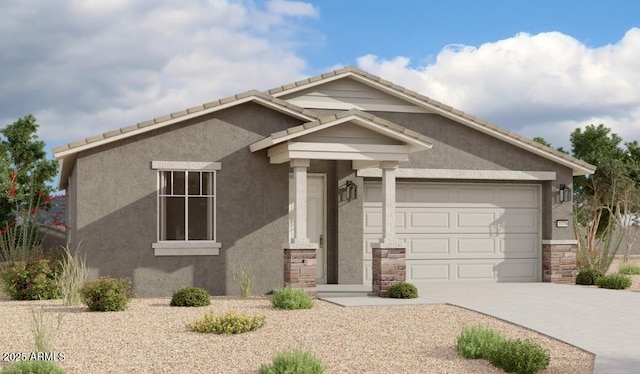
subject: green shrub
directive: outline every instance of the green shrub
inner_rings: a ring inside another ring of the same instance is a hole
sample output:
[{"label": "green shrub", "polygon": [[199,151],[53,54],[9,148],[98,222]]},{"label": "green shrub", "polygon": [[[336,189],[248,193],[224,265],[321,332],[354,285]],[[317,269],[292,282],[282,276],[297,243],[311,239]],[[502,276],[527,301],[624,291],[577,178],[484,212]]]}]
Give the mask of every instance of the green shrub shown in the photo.
[{"label": "green shrub", "polygon": [[473,359],[487,359],[495,366],[501,368],[507,372],[514,372],[524,374],[536,373],[544,371],[548,367],[550,359],[549,353],[536,343],[531,341],[512,340],[505,337],[500,333],[492,329],[479,326],[474,326],[470,328],[465,327],[457,340],[457,350],[460,355],[466,358]]},{"label": "green shrub", "polygon": [[58,283],[63,301],[63,305],[68,306],[73,306],[82,304],[81,290],[86,280],[86,274],[87,272],[84,258],[80,258],[77,249],[74,255],[68,248],[64,247],[63,250],[64,252],[61,264],[61,272],[58,278]]},{"label": "green shrub", "polygon": [[594,285],[597,279],[604,276],[604,274],[601,270],[591,268],[585,269],[580,271],[576,277],[576,284],[581,285]]},{"label": "green shrub", "polygon": [[409,283],[396,283],[389,288],[387,296],[390,298],[411,299],[418,297],[418,293],[417,289],[413,284]]},{"label": "green shrub", "polygon": [[499,349],[493,350],[490,355],[489,360],[494,366],[501,368],[507,372],[514,372],[520,374],[533,374],[545,371],[549,365],[550,359],[549,353],[536,343],[528,340],[505,340],[499,347]]},{"label": "green shrub", "polygon": [[640,266],[630,263],[622,263],[619,268],[619,272],[620,274],[631,275],[640,275]]},{"label": "green shrub", "polygon": [[190,307],[197,307],[206,306],[210,305],[210,296],[206,290],[202,288],[196,287],[187,287],[179,290],[174,293],[170,302],[170,306]]},{"label": "green shrub", "polygon": [[62,269],[59,261],[41,256],[35,256],[22,261],[11,263],[5,266],[3,270],[0,274],[4,290],[13,300],[26,300],[57,299],[61,297],[61,293],[57,281]]},{"label": "green shrub", "polygon": [[0,372],[3,374],[65,374],[66,371],[54,363],[50,361],[20,361],[12,365],[5,368]]},{"label": "green shrub", "polygon": [[295,349],[278,353],[273,359],[272,364],[262,364],[259,369],[259,374],[285,374],[289,373],[320,374],[324,372],[324,368],[320,360],[317,359],[311,352]]},{"label": "green shrub", "polygon": [[204,317],[186,325],[187,329],[191,331],[203,333],[229,334],[239,334],[254,330],[263,326],[267,318],[263,315],[250,316],[242,313],[230,312],[226,314],[214,316],[210,313],[205,313]]},{"label": "green shrub", "polygon": [[462,332],[457,339],[457,350],[460,355],[469,359],[488,359],[491,353],[499,347],[506,339],[498,332],[494,330],[480,326],[474,326],[470,327],[464,327]]},{"label": "green shrub", "polygon": [[314,304],[314,300],[307,292],[300,288],[285,287],[284,289],[274,291],[271,300],[272,307],[289,310],[300,309],[308,309],[312,308]]},{"label": "green shrub", "polygon": [[121,279],[116,279],[108,277],[101,277],[94,281],[85,283],[81,291],[82,298],[91,311],[121,311],[126,310],[130,301],[133,296],[131,289],[131,281],[125,278]]},{"label": "green shrub", "polygon": [[632,283],[631,279],[627,276],[622,274],[613,274],[601,277],[596,280],[596,285],[601,288],[612,289],[625,289],[630,287]]}]

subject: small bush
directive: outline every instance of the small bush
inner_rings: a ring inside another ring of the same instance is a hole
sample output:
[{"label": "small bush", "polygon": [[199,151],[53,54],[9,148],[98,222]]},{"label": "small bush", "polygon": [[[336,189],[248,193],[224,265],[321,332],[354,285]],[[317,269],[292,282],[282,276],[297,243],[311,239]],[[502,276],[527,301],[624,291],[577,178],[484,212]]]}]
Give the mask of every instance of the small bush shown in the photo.
[{"label": "small bush", "polygon": [[418,297],[418,292],[416,288],[413,284],[409,283],[396,283],[389,288],[387,296],[390,298],[411,299]]},{"label": "small bush", "polygon": [[94,281],[85,283],[81,291],[82,298],[91,311],[121,311],[126,310],[130,301],[133,296],[131,289],[131,281],[125,278],[121,279],[116,279],[108,277],[101,277]]},{"label": "small bush", "polygon": [[460,335],[457,339],[457,350],[460,355],[469,359],[488,359],[493,351],[497,349],[506,339],[498,332],[492,329],[481,327],[483,326],[474,326],[472,327],[465,327]]},{"label": "small bush", "polygon": [[305,291],[299,288],[286,287],[282,289],[274,291],[271,299],[271,303],[273,307],[281,309],[293,310],[298,309],[309,309],[313,307],[314,301],[312,297]]},{"label": "small bush", "polygon": [[3,374],[65,374],[66,371],[54,363],[50,361],[20,361],[12,365],[5,368],[0,372]]},{"label": "small bush", "polygon": [[597,269],[590,268],[588,269],[581,270],[578,274],[576,278],[576,284],[581,285],[594,285],[597,279],[604,276],[603,272]]},{"label": "small bush", "polygon": [[619,268],[619,272],[620,274],[631,275],[640,275],[640,266],[630,263],[622,263]]},{"label": "small bush", "polygon": [[278,353],[273,359],[272,364],[262,364],[259,369],[259,374],[284,374],[288,373],[321,374],[325,371],[323,365],[311,352],[295,349]]},{"label": "small bush", "polygon": [[41,256],[35,256],[25,260],[8,264],[0,274],[4,290],[13,300],[26,300],[57,299],[61,297],[61,293],[57,281],[62,269],[59,261]]},{"label": "small bush", "polygon": [[232,312],[226,313],[228,314],[214,316],[210,313],[205,313],[204,317],[195,321],[191,324],[186,324],[187,330],[202,333],[231,334],[239,334],[254,330],[263,326],[267,318],[263,315],[250,316],[242,313]]},{"label": "small bush", "polygon": [[596,280],[596,285],[601,288],[612,289],[625,289],[630,287],[632,283],[631,279],[627,276],[622,274],[613,274],[601,277]]},{"label": "small bush", "polygon": [[206,290],[202,288],[196,287],[187,287],[179,290],[174,293],[170,302],[170,306],[190,307],[197,307],[206,306],[210,305],[210,296]]},{"label": "small bush", "polygon": [[528,340],[505,340],[499,347],[499,349],[492,351],[489,360],[494,366],[501,368],[507,372],[514,372],[520,374],[533,374],[545,371],[549,365],[550,359],[549,353],[536,343]]}]

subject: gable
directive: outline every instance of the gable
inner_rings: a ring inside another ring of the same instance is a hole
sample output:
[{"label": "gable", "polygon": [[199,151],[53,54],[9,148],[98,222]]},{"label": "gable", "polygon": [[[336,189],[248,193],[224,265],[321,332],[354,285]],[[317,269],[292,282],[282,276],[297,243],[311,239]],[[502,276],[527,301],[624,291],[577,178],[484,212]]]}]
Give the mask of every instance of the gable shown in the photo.
[{"label": "gable", "polygon": [[400,145],[404,143],[402,142],[353,123],[345,123],[344,125],[331,127],[318,132],[299,137],[295,141],[302,142],[329,143],[359,144]]},{"label": "gable", "polygon": [[365,111],[386,111],[395,112],[428,113],[429,111],[424,108],[420,107],[348,77],[331,81],[289,94],[281,96],[280,98],[302,108],[344,110],[357,109]]}]

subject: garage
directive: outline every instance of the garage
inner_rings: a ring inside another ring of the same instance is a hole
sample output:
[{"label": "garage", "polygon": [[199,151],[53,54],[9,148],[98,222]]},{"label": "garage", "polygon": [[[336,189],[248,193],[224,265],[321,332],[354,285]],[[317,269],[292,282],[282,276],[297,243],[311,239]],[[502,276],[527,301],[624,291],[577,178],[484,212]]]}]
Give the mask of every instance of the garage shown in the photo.
[{"label": "garage", "polygon": [[[541,209],[540,186],[523,184],[422,183],[416,182],[406,183],[398,182],[396,192],[396,235],[406,243],[407,282],[446,281],[527,282],[539,282],[541,278]],[[371,284],[371,244],[380,241],[382,229],[382,191],[380,182],[364,182],[364,284]]]}]

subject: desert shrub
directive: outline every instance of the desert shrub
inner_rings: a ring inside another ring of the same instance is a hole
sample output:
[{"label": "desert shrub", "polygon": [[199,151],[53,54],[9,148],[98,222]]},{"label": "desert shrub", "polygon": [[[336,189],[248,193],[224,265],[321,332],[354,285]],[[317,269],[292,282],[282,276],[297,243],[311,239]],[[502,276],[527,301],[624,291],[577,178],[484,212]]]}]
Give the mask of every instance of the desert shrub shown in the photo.
[{"label": "desert shrub", "polygon": [[601,288],[612,289],[625,289],[630,287],[632,283],[631,279],[627,276],[623,274],[612,274],[601,277],[596,280],[596,285]]},{"label": "desert shrub", "polygon": [[300,288],[286,287],[282,289],[274,291],[271,299],[271,303],[273,307],[281,309],[293,310],[296,309],[309,309],[313,307],[314,303],[313,299],[307,292]]},{"label": "desert shrub", "polygon": [[291,373],[320,374],[324,372],[324,367],[320,360],[315,357],[311,352],[297,349],[292,349],[294,350],[284,351],[275,355],[271,364],[262,364],[259,369],[259,374],[282,374]]},{"label": "desert shrub", "polygon": [[1,371],[2,374],[65,374],[66,371],[54,363],[50,361],[20,361],[12,365],[8,366]]},{"label": "desert shrub", "polygon": [[240,290],[241,296],[246,297],[247,297],[251,296],[252,290],[253,278],[253,274],[250,268],[244,268],[241,275]]},{"label": "desert shrub", "polygon": [[488,360],[495,366],[501,368],[507,372],[514,372],[520,374],[533,374],[542,372],[546,370],[550,361],[550,357],[549,353],[536,343],[529,340],[506,340],[499,345],[499,349],[492,351]]},{"label": "desert shrub", "polygon": [[586,269],[580,271],[576,277],[576,284],[581,285],[594,285],[597,279],[605,275],[601,270],[590,268]]},{"label": "desert shrub", "polygon": [[498,332],[492,329],[479,326],[474,326],[470,327],[464,327],[462,332],[457,339],[457,350],[460,355],[469,359],[488,359],[491,353],[499,347],[506,339]]},{"label": "desert shrub", "polygon": [[79,256],[77,249],[74,255],[68,248],[63,248],[63,258],[61,261],[61,272],[58,278],[58,283],[63,301],[63,305],[68,306],[73,306],[82,304],[81,290],[86,280],[86,275],[87,273],[85,260]]},{"label": "desert shrub", "polygon": [[622,263],[619,268],[619,272],[620,274],[631,275],[640,275],[640,266],[630,263]]},{"label": "desert shrub", "polygon": [[501,368],[507,372],[514,372],[524,374],[536,373],[544,371],[548,367],[550,359],[549,353],[536,343],[528,340],[524,341],[508,339],[498,332],[492,329],[479,326],[474,326],[469,328],[465,327],[457,340],[457,350],[460,355],[466,358],[473,359],[487,359],[495,366]]},{"label": "desert shrub", "polygon": [[59,276],[62,270],[60,261],[38,255],[34,257],[28,258],[24,261],[14,262],[6,265],[0,274],[4,290],[13,300],[26,300],[57,299],[61,297],[60,289],[57,282]]},{"label": "desert shrub", "polygon": [[418,293],[417,289],[413,284],[409,283],[396,283],[389,288],[387,296],[390,298],[413,299],[418,297]]},{"label": "desert shrub", "polygon": [[196,287],[187,287],[179,290],[174,293],[170,302],[170,306],[190,307],[197,307],[206,306],[210,305],[210,296],[206,290],[202,288]]},{"label": "desert shrub", "polygon": [[91,311],[121,311],[126,310],[133,295],[131,288],[131,281],[125,278],[121,279],[116,279],[108,277],[100,277],[97,280],[85,283],[81,291],[82,298]]},{"label": "desert shrub", "polygon": [[226,314],[213,316],[212,313],[205,313],[204,317],[196,320],[192,323],[185,326],[190,331],[204,333],[229,334],[239,334],[254,330],[263,326],[266,320],[265,315],[259,315],[251,316],[246,314],[235,312],[230,312]]},{"label": "desert shrub", "polygon": [[0,236],[0,262],[22,262],[29,258],[42,254],[42,250],[40,246],[41,241],[39,235],[39,226],[34,222],[28,220],[19,225],[13,224],[4,229]]}]

